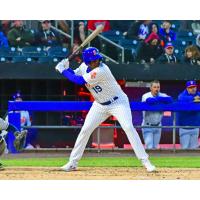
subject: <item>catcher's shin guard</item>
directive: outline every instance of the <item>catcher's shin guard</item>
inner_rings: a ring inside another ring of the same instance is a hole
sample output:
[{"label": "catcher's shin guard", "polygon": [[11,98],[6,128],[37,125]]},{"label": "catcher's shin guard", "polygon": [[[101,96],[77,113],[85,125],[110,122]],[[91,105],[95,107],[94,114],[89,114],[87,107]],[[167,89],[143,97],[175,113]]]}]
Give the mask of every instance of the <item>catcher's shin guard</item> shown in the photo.
[{"label": "catcher's shin guard", "polygon": [[4,152],[6,147],[6,143],[4,138],[1,136],[0,137],[0,157]]},{"label": "catcher's shin guard", "polygon": [[27,130],[24,130],[20,132],[18,131],[17,131],[13,134],[15,135],[14,146],[17,151],[19,151],[23,150],[25,145],[27,133]]}]

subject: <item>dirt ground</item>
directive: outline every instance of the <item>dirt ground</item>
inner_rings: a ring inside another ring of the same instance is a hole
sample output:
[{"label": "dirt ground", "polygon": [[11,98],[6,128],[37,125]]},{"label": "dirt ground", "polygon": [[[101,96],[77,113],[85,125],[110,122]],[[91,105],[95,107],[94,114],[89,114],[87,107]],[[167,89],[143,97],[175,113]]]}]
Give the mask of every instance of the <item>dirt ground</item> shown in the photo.
[{"label": "dirt ground", "polygon": [[[58,168],[54,167],[5,167],[2,169],[0,169],[0,180],[200,180],[200,168],[157,168],[157,171],[153,173],[149,173],[142,167],[79,167],[77,171],[70,172],[66,172],[62,171]],[[51,157],[68,157],[70,152],[42,152],[38,153],[32,152],[31,153],[25,152],[26,153],[4,155],[3,157],[9,159],[18,158]],[[115,157],[121,156],[132,157],[133,155],[132,151],[123,153],[121,152],[106,152],[96,153],[86,152],[83,156],[90,157]],[[150,153],[151,156],[162,156],[166,157],[187,156],[199,156],[199,152],[181,152],[177,153],[167,152],[162,153],[158,152]]]},{"label": "dirt ground", "polygon": [[200,169],[191,169],[181,168],[183,169],[175,168],[157,168],[157,172],[151,173],[146,172],[144,168],[140,167],[136,168],[108,167],[79,167],[77,171],[69,172],[64,172],[59,170],[59,168],[51,167],[52,168],[46,167],[6,167],[0,171],[0,180],[200,180]]}]

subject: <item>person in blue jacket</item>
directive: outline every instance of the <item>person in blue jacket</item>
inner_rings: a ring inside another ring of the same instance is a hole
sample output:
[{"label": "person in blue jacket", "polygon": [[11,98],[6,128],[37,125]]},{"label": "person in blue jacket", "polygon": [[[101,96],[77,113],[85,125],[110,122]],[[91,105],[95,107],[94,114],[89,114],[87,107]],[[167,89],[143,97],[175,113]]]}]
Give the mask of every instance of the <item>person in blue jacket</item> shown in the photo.
[{"label": "person in blue jacket", "polygon": [[[198,143],[199,132],[199,128],[180,128],[179,131],[180,142],[182,149],[193,149],[198,148],[199,144]],[[181,102],[187,103],[196,102],[200,102],[200,93],[197,89],[197,85],[196,81],[187,81],[186,85],[186,89],[178,96],[178,101]],[[200,122],[200,113],[196,111],[180,111],[182,112],[178,112],[177,118],[178,116],[178,122],[180,126],[199,126]]]},{"label": "person in blue jacket", "polygon": [[6,36],[5,36],[3,32],[0,31],[0,48],[3,47],[9,47],[8,40]]}]

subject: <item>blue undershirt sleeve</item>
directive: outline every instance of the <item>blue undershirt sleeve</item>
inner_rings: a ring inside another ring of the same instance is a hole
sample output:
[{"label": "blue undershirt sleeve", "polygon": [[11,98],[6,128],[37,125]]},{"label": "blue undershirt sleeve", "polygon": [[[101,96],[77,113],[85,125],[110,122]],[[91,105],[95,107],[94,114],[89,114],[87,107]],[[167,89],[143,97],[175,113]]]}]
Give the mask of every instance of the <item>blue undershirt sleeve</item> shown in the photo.
[{"label": "blue undershirt sleeve", "polygon": [[69,68],[69,69],[63,71],[62,74],[68,79],[72,82],[73,82],[79,85],[83,85],[87,83],[82,76],[77,76],[72,69]]}]

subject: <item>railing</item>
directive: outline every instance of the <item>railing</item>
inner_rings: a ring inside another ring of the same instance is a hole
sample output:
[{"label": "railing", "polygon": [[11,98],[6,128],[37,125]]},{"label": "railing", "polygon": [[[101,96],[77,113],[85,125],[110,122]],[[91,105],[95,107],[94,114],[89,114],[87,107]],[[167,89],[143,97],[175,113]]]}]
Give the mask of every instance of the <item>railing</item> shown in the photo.
[{"label": "railing", "polygon": [[[121,62],[124,63],[125,59],[125,51],[124,47],[123,47],[120,45],[114,42],[100,34],[96,37],[98,37],[114,46],[121,50]],[[104,54],[103,55],[101,51],[101,53],[102,55],[111,61],[117,64],[119,64],[119,62]],[[89,34],[90,33],[93,31],[89,30]]]},{"label": "railing", "polygon": [[[9,101],[8,105],[9,117],[9,121],[15,125],[20,129],[20,114],[15,112],[9,112],[12,111],[18,111],[22,110],[35,111],[45,112],[50,111],[56,111],[54,112],[63,111],[69,111],[73,112],[85,110],[89,110],[92,105],[92,102],[84,102],[70,101],[66,102],[60,101],[27,101],[19,102]],[[173,146],[174,152],[176,149],[176,128],[199,128],[199,126],[180,126],[176,125],[176,112],[183,111],[200,111],[200,103],[181,103],[177,102],[169,104],[151,105],[144,102],[130,102],[130,106],[132,111],[173,111],[173,125],[165,126],[150,126],[153,128],[173,128]],[[49,128],[58,129],[69,129],[80,128],[83,126],[31,126],[25,128],[32,128],[45,129]],[[98,143],[98,148],[100,151],[100,129],[107,128],[122,128],[119,126],[108,126],[104,127],[99,125],[97,133]],[[12,143],[13,138],[11,138],[9,148],[12,152],[16,152],[11,143]],[[149,126],[135,126],[135,128],[149,128]]]}]

